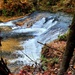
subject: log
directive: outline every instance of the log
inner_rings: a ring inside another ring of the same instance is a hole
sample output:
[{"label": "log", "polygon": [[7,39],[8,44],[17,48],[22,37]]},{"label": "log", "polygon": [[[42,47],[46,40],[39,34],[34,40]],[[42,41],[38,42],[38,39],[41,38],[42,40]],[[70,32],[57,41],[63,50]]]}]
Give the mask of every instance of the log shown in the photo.
[{"label": "log", "polygon": [[49,48],[53,50],[59,51],[59,52],[63,53],[63,52],[57,49],[51,47],[46,44],[47,43],[44,44],[38,41],[37,40],[38,43],[44,45]]},{"label": "log", "polygon": [[9,73],[11,73],[7,66],[2,57],[1,56],[0,65],[0,75],[9,75]]}]

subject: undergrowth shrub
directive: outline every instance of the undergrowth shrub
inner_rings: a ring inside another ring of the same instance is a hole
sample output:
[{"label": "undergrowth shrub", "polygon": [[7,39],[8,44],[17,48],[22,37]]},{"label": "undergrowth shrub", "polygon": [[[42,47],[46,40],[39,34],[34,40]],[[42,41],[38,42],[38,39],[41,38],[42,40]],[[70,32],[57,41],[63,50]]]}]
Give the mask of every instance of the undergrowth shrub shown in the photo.
[{"label": "undergrowth shrub", "polygon": [[2,15],[7,16],[8,16],[21,15],[26,14],[30,12],[31,9],[32,11],[32,7],[31,4],[27,3],[15,2],[7,2],[9,3],[5,3],[3,6],[2,13]]},{"label": "undergrowth shrub", "polygon": [[66,34],[60,35],[58,36],[58,40],[61,41],[67,41],[67,39],[68,33],[64,33]]},{"label": "undergrowth shrub", "polygon": [[55,57],[47,59],[48,58],[45,58],[42,54],[41,58],[42,62],[44,62],[55,63],[53,62],[58,63],[58,59],[59,61],[58,57],[55,56]]},{"label": "undergrowth shrub", "polygon": [[40,3],[41,5],[50,6],[57,4],[57,2],[60,0],[41,0]]},{"label": "undergrowth shrub", "polygon": [[57,57],[49,58],[49,59],[44,57],[42,54],[41,59],[42,65],[44,70],[47,70],[48,69],[48,65],[54,66],[52,65],[59,63],[59,58]]},{"label": "undergrowth shrub", "polygon": [[2,14],[2,10],[0,10],[0,17]]},{"label": "undergrowth shrub", "polygon": [[47,5],[56,5],[56,3],[60,0],[49,0],[48,2],[47,0]]}]

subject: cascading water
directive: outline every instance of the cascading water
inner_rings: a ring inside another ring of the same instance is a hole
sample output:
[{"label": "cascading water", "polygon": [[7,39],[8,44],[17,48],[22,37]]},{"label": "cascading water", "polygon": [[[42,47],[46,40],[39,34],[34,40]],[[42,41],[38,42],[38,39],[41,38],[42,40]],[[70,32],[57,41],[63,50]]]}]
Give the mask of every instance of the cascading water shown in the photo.
[{"label": "cascading water", "polygon": [[[12,29],[13,30],[8,33],[4,34],[1,35],[5,37],[6,35],[10,37],[9,38],[18,34],[19,35],[23,34],[22,38],[23,36],[24,38],[27,34],[27,36],[31,35],[35,37],[34,38],[26,39],[28,40],[23,40],[21,41],[21,45],[22,45],[24,49],[21,51],[19,50],[14,52],[14,53],[22,55],[22,57],[19,57],[12,60],[9,60],[11,64],[12,63],[19,61],[22,61],[23,64],[33,64],[34,62],[30,60],[27,56],[28,56],[33,60],[39,63],[40,61],[40,54],[42,46],[43,45],[40,45],[37,41],[44,43],[47,43],[57,38],[58,36],[58,35],[62,34],[66,32],[68,28],[68,25],[70,25],[72,18],[72,16],[66,14],[60,13],[53,14],[51,13],[43,12],[41,13],[38,12],[34,13],[30,15],[25,17],[18,20],[15,20],[4,23],[0,23],[0,26],[10,26]],[[20,27],[21,26],[16,26],[14,23],[18,21],[21,21],[27,19],[27,18],[31,18],[32,19],[27,22],[26,21],[24,25]],[[33,23],[31,27],[29,28],[27,28],[27,25],[31,22]],[[17,37],[18,36],[14,37],[17,38]]]}]

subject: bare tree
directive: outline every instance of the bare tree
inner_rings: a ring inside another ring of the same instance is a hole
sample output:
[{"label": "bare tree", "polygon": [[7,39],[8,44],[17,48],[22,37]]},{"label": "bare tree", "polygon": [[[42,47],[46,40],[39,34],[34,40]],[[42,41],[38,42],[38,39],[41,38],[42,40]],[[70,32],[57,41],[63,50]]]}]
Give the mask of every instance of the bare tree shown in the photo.
[{"label": "bare tree", "polygon": [[60,67],[60,71],[59,71],[58,75],[64,75],[64,74],[67,70],[69,66],[70,61],[73,55],[73,53],[75,46],[75,12],[73,18],[71,25],[70,24],[70,28],[69,35],[67,40],[66,49],[64,53],[62,63]]}]

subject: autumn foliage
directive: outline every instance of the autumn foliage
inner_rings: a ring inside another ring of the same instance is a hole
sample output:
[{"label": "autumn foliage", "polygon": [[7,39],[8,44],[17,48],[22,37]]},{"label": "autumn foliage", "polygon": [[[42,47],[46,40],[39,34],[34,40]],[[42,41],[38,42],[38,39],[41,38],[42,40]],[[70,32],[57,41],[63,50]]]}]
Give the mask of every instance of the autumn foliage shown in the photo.
[{"label": "autumn foliage", "polygon": [[17,14],[18,15],[22,15],[27,13],[31,10],[31,6],[30,3],[26,2],[22,2],[19,0],[7,0],[3,3],[2,8],[0,11],[0,15],[9,16],[13,16]]}]

